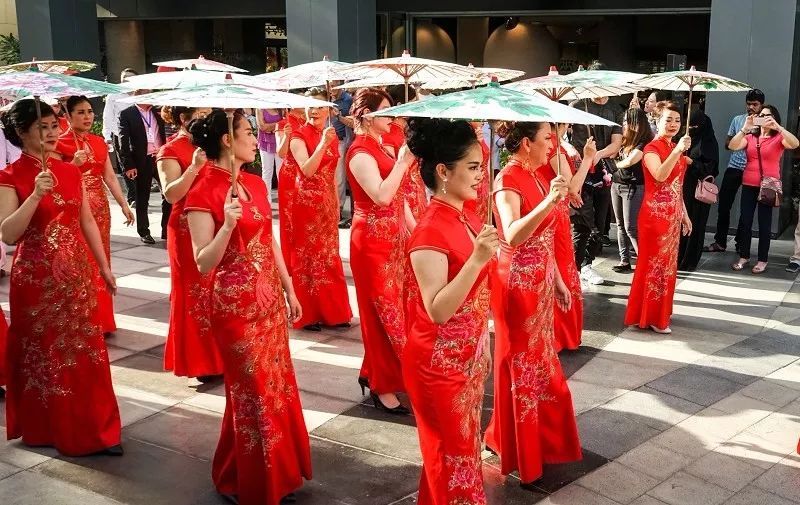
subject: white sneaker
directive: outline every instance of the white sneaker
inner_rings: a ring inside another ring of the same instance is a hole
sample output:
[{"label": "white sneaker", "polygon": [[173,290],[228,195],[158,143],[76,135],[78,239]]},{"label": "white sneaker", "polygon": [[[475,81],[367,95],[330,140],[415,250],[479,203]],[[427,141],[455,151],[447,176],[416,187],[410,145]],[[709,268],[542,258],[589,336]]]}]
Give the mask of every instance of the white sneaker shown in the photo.
[{"label": "white sneaker", "polygon": [[605,279],[596,272],[589,264],[581,268],[580,278],[586,282],[591,285],[601,285],[605,283]]}]

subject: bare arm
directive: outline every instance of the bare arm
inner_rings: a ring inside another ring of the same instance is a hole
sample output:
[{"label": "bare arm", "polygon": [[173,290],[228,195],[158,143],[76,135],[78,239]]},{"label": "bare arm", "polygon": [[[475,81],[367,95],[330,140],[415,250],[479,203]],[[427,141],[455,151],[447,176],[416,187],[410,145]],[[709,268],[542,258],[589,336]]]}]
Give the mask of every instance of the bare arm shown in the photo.
[{"label": "bare arm", "polygon": [[598,161],[603,158],[611,158],[615,157],[621,148],[623,138],[621,134],[612,134],[611,141],[609,145],[602,149],[597,151],[595,158]]},{"label": "bare arm", "polygon": [[123,193],[115,172],[111,163],[110,158],[107,158],[104,168],[103,179],[105,184],[108,188],[117,204],[124,209],[128,207],[128,205]]},{"label": "bare arm", "polygon": [[662,161],[657,153],[646,153],[643,158],[643,165],[650,173],[656,181],[661,182],[667,179],[683,155],[683,153],[691,147],[691,139],[687,134],[679,140],[666,159]]},{"label": "bare arm", "polygon": [[194,153],[192,163],[181,175],[181,169],[179,163],[173,159],[163,159],[158,161],[157,168],[161,184],[164,189],[164,197],[170,203],[174,203],[179,201],[185,197],[197,177],[199,170],[205,165],[206,157],[201,149],[197,148]]},{"label": "bare arm", "polygon": [[330,146],[333,136],[335,136],[335,130],[331,127],[327,127],[323,133],[322,139],[310,156],[307,150],[305,142],[297,138],[290,140],[290,146],[291,152],[300,168],[303,174],[307,177],[313,176],[317,171],[325,154],[326,149]]},{"label": "bare arm", "polygon": [[406,227],[410,234],[416,228],[417,222],[413,215],[407,200],[404,203],[404,211]]},{"label": "bare arm", "polygon": [[624,159],[617,162],[616,164],[617,168],[628,168],[634,165],[642,160],[643,156],[643,151],[639,149],[632,149]]},{"label": "bare arm", "polygon": [[291,127],[287,124],[283,130],[276,130],[276,152],[280,158],[285,158],[289,150],[289,139],[291,135]]},{"label": "bare arm", "polygon": [[381,178],[376,159],[366,153],[358,153],[350,159],[349,168],[356,180],[375,203],[380,206],[385,207],[391,204],[413,159],[406,147],[402,147],[401,154],[406,152],[396,161],[392,170],[385,180]]},{"label": "bare arm", "polygon": [[733,137],[729,137],[729,140],[726,146],[727,149],[733,151],[737,151],[745,149],[747,147],[747,143],[746,136],[744,132],[740,130]]},{"label": "bare arm", "polygon": [[[515,247],[527,240],[539,227],[544,219],[552,210],[556,202],[556,198],[552,192],[546,197],[530,212],[520,217],[521,197],[517,192],[507,190],[499,190],[495,197],[497,210],[502,228],[508,244]],[[561,181],[566,193],[566,184],[561,177]]]},{"label": "bare arm", "polygon": [[54,178],[48,169],[36,175],[35,182],[35,188],[31,195],[21,204],[14,188],[0,185],[0,235],[6,244],[13,245],[23,236],[39,204],[46,194],[51,192],[54,185]]}]

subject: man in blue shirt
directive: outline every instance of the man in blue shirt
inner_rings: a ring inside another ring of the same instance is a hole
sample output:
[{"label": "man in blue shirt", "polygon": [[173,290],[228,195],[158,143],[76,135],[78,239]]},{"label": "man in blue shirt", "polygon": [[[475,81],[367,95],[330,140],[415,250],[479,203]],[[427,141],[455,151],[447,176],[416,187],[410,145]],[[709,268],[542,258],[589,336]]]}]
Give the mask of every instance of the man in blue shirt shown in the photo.
[{"label": "man in blue shirt", "polygon": [[353,101],[353,97],[347,91],[334,89],[342,82],[331,82],[331,101],[336,105],[332,125],[336,131],[339,142],[339,158],[336,171],[336,180],[340,212],[340,227],[349,227],[349,224],[343,216],[343,208],[346,195],[347,179],[346,174],[345,159],[346,153],[354,138],[353,125],[353,119],[350,115],[350,111]]},{"label": "man in blue shirt", "polygon": [[[727,248],[727,237],[730,224],[730,212],[738,192],[742,184],[742,178],[746,163],[746,150],[732,151],[722,182],[718,197],[718,216],[714,242],[703,248],[705,252],[724,252]],[[746,113],[735,116],[732,120],[727,135],[727,140],[724,148],[729,150],[728,143],[744,126],[746,117],[760,113],[765,101],[765,94],[760,89],[753,89],[746,94]],[[738,251],[738,238],[735,238],[735,247]]]}]

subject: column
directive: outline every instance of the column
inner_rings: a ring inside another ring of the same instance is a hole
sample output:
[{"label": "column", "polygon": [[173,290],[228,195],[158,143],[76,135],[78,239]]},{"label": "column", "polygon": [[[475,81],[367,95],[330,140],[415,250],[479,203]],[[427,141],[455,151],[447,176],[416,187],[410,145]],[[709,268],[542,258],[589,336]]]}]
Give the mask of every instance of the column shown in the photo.
[{"label": "column", "polygon": [[457,63],[463,65],[467,65],[471,63],[477,67],[483,67],[483,55],[486,43],[488,39],[489,17],[459,17],[457,20],[457,42],[456,46],[457,58]]},{"label": "column", "polygon": [[[797,0],[771,0],[767,9],[763,0],[712,0],[708,64],[709,71],[743,81],[765,92],[767,103],[773,105],[779,110],[785,126],[793,132],[797,131],[798,87],[798,57]],[[727,130],[733,116],[744,113],[745,93],[707,93],[706,113],[713,121],[720,148],[720,181],[730,154],[725,148]],[[775,214],[772,229],[773,233],[780,233],[788,223],[790,216],[791,163],[793,155],[789,152],[784,158],[783,175],[785,200],[783,209]],[[738,200],[733,207],[731,226],[735,227],[738,220]],[[717,210],[713,206],[708,225],[713,228]]]},{"label": "column", "polygon": [[17,16],[23,61],[33,58],[47,59],[82,60],[96,62],[100,61],[97,11],[96,0],[16,0]]},{"label": "column", "polygon": [[139,21],[132,21],[109,20],[104,22],[106,57],[109,82],[119,83],[119,75],[124,68],[131,68],[140,73],[151,71],[151,69],[146,68],[143,22]]},{"label": "column", "polygon": [[326,55],[332,60],[352,62],[375,59],[377,54],[376,0],[286,0],[287,42],[290,66],[320,60]]}]

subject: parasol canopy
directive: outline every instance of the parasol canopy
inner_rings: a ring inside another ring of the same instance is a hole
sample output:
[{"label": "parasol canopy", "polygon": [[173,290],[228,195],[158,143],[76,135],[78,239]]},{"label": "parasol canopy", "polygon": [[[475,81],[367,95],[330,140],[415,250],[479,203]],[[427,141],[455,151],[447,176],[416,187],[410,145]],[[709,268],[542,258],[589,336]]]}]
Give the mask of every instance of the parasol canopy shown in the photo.
[{"label": "parasol canopy", "polygon": [[262,81],[254,76],[191,69],[187,70],[164,72],[156,72],[128,77],[121,86],[130,90],[165,90],[227,83],[240,84],[267,89],[262,85]]},{"label": "parasol canopy", "polygon": [[249,71],[234,66],[208,59],[201,55],[197,58],[173,60],[153,63],[155,67],[166,67],[180,69],[191,69],[222,72],[241,72],[245,73]]},{"label": "parasol canopy", "polygon": [[505,87],[527,93],[538,93],[545,96],[551,100],[573,100],[597,98],[622,95],[639,91],[643,87],[625,81],[626,75],[635,76],[642,75],[611,71],[578,71],[571,74],[561,75],[555,66],[551,66],[550,71],[546,76],[536,77],[515,82],[505,85]]},{"label": "parasol canopy", "polygon": [[225,83],[213,85],[184,88],[132,96],[120,99],[121,103],[135,103],[162,106],[208,107],[225,109],[254,108],[260,109],[275,108],[332,107],[332,103],[300,95],[274,90],[266,90],[238,84]]},{"label": "parasol canopy", "polygon": [[47,97],[56,98],[75,95],[84,95],[88,97],[94,97],[116,93],[123,93],[127,91],[118,85],[102,81],[63,74],[43,72],[34,70],[25,70],[0,74],[0,97],[7,99],[14,100],[30,95],[37,97]]},{"label": "parasol canopy", "polygon": [[467,68],[475,70],[479,75],[475,78],[466,79],[462,77],[437,79],[425,82],[420,86],[424,89],[439,90],[454,89],[475,87],[487,84],[491,82],[499,82],[508,81],[522,76],[526,73],[518,70],[499,68],[487,68],[475,67],[470,63]]},{"label": "parasol canopy", "polygon": [[62,74],[72,74],[84,72],[92,70],[96,68],[96,64],[90,62],[74,60],[36,60],[35,57],[32,61],[17,63],[0,67],[0,74],[4,73],[31,70],[37,70],[43,72]]},{"label": "parasol canopy", "polygon": [[308,88],[316,86],[327,86],[331,81],[345,80],[345,76],[340,71],[351,66],[351,64],[343,62],[330,60],[325,56],[323,60],[294,66],[284,69],[255,76],[255,78],[264,82],[272,89],[293,89]]}]

